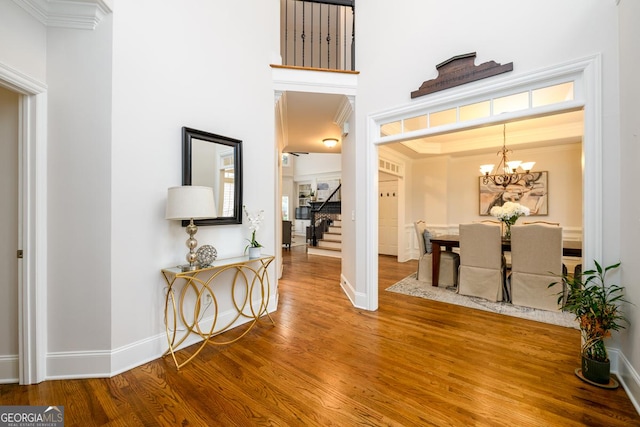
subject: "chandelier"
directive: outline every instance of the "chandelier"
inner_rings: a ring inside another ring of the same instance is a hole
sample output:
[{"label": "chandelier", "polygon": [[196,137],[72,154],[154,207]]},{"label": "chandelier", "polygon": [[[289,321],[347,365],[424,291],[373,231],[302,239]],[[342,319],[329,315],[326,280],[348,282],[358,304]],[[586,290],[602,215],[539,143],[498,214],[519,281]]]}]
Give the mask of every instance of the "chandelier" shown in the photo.
[{"label": "chandelier", "polygon": [[494,170],[494,165],[490,164],[480,165],[480,171],[483,176],[483,184],[487,185],[491,183],[497,186],[501,186],[505,189],[510,185],[515,184],[531,175],[530,172],[535,162],[523,162],[518,160],[512,161],[508,161],[507,153],[513,152],[506,149],[506,123],[503,127],[503,148],[497,154],[501,159],[493,174],[490,173]]}]

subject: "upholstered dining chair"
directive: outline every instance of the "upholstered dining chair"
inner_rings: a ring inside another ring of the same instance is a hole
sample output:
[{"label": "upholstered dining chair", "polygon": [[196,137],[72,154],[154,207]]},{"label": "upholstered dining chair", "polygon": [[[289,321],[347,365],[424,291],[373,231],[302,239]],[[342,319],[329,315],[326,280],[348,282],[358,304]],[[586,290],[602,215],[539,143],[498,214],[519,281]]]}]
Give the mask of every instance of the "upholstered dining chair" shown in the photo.
[{"label": "upholstered dining chair", "polygon": [[[511,247],[511,272],[509,280],[511,301],[515,305],[523,306],[552,311],[557,311],[562,308],[558,303],[558,293],[562,291],[559,276],[563,273],[562,242],[562,227],[555,225],[539,224],[517,225],[512,226]],[[548,288],[549,284],[555,282],[560,282],[556,287]]]},{"label": "upholstered dining chair", "polygon": [[503,301],[503,292],[505,269],[504,259],[502,253],[501,226],[494,224],[471,223],[473,224],[460,224],[459,228],[460,234],[460,260],[458,294],[481,297],[494,302]]},{"label": "upholstered dining chair", "polygon": [[[420,281],[426,282],[432,284],[432,257],[430,239],[433,235],[432,231],[428,229],[425,221],[421,220],[414,223],[414,225],[420,253],[416,278]],[[441,251],[439,278],[439,285],[444,287],[457,285],[460,254],[450,251]]]},{"label": "upholstered dining chair", "polygon": [[560,226],[560,223],[556,222],[552,222],[540,220],[536,220],[538,221],[531,221],[522,223],[525,225],[538,224],[552,225],[555,226]]}]

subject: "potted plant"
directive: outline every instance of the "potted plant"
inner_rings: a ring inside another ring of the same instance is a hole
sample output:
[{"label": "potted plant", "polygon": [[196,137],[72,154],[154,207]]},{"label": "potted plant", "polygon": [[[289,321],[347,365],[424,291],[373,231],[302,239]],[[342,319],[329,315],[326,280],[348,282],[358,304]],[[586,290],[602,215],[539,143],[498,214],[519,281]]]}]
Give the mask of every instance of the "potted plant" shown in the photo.
[{"label": "potted plant", "polygon": [[[608,284],[605,280],[608,272],[619,267],[621,262],[608,266],[603,269],[599,263],[595,261],[595,270],[588,270],[576,275],[562,274],[562,282],[566,287],[567,295],[565,300],[565,291],[560,292],[558,302],[562,304],[564,310],[574,314],[579,323],[582,339],[581,354],[582,358],[581,369],[576,369],[576,375],[592,383],[606,385],[610,383],[610,363],[604,341],[613,332],[624,328],[627,321],[621,311],[620,303],[626,302],[623,295],[623,287],[613,284]],[[558,283],[549,284],[550,287]]]},{"label": "potted plant", "polygon": [[249,243],[245,248],[245,254],[248,250],[249,258],[259,258],[261,254],[261,249],[262,245],[256,240],[256,233],[260,227],[261,222],[264,218],[264,210],[254,213],[249,213],[245,205],[243,205],[243,209],[246,216],[249,222],[249,227],[252,232],[251,235],[251,239],[246,239]]}]

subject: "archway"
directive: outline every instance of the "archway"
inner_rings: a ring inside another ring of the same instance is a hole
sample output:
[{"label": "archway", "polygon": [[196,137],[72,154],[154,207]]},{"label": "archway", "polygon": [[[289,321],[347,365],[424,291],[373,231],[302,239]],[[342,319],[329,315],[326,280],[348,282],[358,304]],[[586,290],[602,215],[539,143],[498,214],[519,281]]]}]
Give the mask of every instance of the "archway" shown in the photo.
[{"label": "archway", "polygon": [[[602,151],[600,89],[600,56],[593,56],[524,75],[481,83],[470,88],[460,87],[433,98],[370,115],[367,123],[369,139],[367,143],[367,229],[377,230],[377,191],[375,183],[378,171],[378,146],[393,142],[405,141],[448,131],[453,132],[466,129],[568,111],[584,109],[584,121],[582,153],[583,162],[583,260],[599,259],[602,251],[602,229],[601,225],[602,211],[602,170],[599,161]],[[447,123],[444,128],[426,128],[404,132],[385,134],[383,127],[399,123],[404,130],[403,120],[409,120],[422,115],[457,108],[461,106],[521,93],[565,82],[572,82],[575,88],[573,99],[544,106],[525,108],[496,115],[491,115],[468,122]],[[366,291],[370,305],[369,309],[375,310],[377,306],[378,276],[377,250],[369,246],[367,253],[368,282]]]}]

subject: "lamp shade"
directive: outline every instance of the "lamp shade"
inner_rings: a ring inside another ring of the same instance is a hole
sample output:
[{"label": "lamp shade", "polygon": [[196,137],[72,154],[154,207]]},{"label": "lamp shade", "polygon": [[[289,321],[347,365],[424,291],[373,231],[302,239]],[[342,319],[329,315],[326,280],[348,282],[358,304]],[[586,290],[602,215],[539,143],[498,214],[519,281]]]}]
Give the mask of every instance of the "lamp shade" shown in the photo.
[{"label": "lamp shade", "polygon": [[179,187],[172,187],[168,189],[168,193],[165,218],[173,220],[206,219],[217,217],[213,191],[212,187],[196,186],[181,186]]}]

